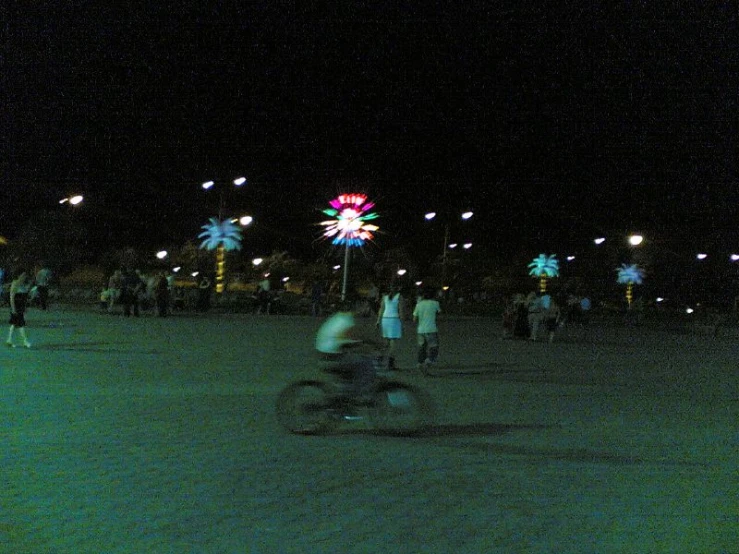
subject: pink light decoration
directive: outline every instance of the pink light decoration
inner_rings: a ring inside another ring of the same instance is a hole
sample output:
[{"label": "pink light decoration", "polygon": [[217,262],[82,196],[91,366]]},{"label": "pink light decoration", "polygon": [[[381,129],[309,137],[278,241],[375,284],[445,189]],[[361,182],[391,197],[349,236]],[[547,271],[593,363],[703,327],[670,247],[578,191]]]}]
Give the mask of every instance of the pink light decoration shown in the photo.
[{"label": "pink light decoration", "polygon": [[373,232],[379,228],[366,222],[376,218],[377,214],[368,212],[376,205],[372,202],[368,202],[365,194],[342,194],[329,202],[331,209],[324,210],[325,214],[336,218],[319,223],[325,227],[324,236],[333,239],[333,244],[346,244],[350,246],[361,246],[365,241],[373,239]]}]

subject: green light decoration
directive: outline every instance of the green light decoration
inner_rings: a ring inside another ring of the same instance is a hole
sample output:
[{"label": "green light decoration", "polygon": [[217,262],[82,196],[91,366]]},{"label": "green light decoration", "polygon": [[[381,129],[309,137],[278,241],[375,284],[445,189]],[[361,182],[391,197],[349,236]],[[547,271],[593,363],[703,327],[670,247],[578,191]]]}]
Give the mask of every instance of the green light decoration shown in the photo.
[{"label": "green light decoration", "polygon": [[559,276],[559,262],[554,254],[548,256],[542,253],[530,263],[528,265],[529,270],[529,275],[533,277],[539,278],[539,289],[541,293],[546,293],[547,279]]},{"label": "green light decoration", "polygon": [[204,231],[197,236],[203,240],[199,248],[211,251],[216,249],[216,292],[220,294],[225,290],[225,251],[240,250],[242,238],[241,230],[229,220],[220,221],[216,218],[210,218],[209,223],[201,227]]},{"label": "green light decoration", "polygon": [[639,285],[643,283],[644,271],[636,264],[623,264],[618,268],[616,268],[617,274],[617,282],[620,284],[627,284],[626,296],[628,307],[631,308],[633,297],[633,285],[637,284]]}]

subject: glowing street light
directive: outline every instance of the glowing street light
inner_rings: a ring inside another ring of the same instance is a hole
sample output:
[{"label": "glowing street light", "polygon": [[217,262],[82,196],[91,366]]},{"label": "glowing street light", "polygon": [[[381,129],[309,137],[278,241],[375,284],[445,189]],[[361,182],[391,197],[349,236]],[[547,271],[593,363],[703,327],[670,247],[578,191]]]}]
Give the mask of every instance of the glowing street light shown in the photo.
[{"label": "glowing street light", "polygon": [[75,195],[68,197],[64,198],[59,201],[59,204],[63,204],[68,203],[71,205],[75,206],[80,204],[84,199],[85,198],[81,195]]},{"label": "glowing street light", "polygon": [[705,260],[708,257],[707,254],[703,253],[698,253],[696,256],[697,259],[703,261],[701,260]]},{"label": "glowing street light", "polygon": [[731,254],[730,256],[730,260],[733,262],[739,261],[739,254]]},{"label": "glowing street light", "polygon": [[643,236],[638,234],[634,234],[629,236],[628,239],[629,244],[633,246],[638,246],[642,244],[644,240]]},{"label": "glowing street light", "polygon": [[[444,236],[442,254],[441,260],[442,264],[442,284],[446,279],[446,270],[448,255],[448,249],[454,249],[460,244],[456,243],[450,243],[450,224],[451,214],[445,211]],[[468,210],[459,214],[461,220],[466,221],[473,217],[474,211]],[[437,213],[432,211],[427,213],[423,216],[426,221],[430,221],[436,218]],[[466,249],[470,249],[473,243],[465,243],[461,246]]]},{"label": "glowing street light", "polygon": [[260,265],[264,261],[263,258],[254,258],[252,261],[252,263],[255,267]]},{"label": "glowing street light", "polygon": [[[223,213],[225,205],[223,185],[221,181],[217,183],[212,179],[201,184],[201,188],[207,191],[217,187],[219,190],[219,205],[218,220],[221,221],[224,219]],[[248,181],[244,176],[233,179],[232,184],[237,187],[244,185]]]},{"label": "glowing street light", "polygon": [[407,270],[405,269],[398,269],[397,271],[397,275],[402,276],[406,274],[407,272]]},{"label": "glowing street light", "polygon": [[596,245],[600,245],[604,243],[607,240],[603,237],[599,237],[595,239],[593,241]]},{"label": "glowing street light", "polygon": [[156,253],[156,257],[160,260],[162,260],[167,257],[168,253],[166,250],[162,250]]}]

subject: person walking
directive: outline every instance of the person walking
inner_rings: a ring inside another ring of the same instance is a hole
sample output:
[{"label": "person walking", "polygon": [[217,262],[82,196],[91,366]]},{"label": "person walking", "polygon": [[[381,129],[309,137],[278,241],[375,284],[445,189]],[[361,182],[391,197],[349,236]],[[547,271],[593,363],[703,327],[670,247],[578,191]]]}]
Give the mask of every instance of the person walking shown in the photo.
[{"label": "person walking", "polygon": [[434,299],[434,292],[430,289],[424,289],[422,299],[417,302],[412,315],[415,322],[417,322],[417,342],[418,346],[417,359],[417,368],[421,368],[435,364],[437,361],[439,350],[439,346],[437,321],[437,314],[441,313],[440,303]]},{"label": "person walking", "polygon": [[51,270],[44,265],[41,268],[37,273],[35,278],[40,308],[45,311],[48,310],[49,288],[51,280],[52,274]]},{"label": "person walking", "polygon": [[140,296],[141,292],[144,287],[144,283],[136,270],[126,269],[123,274],[122,279],[122,290],[121,299],[123,306],[123,315],[130,318],[132,310],[135,317],[140,317]]},{"label": "person walking", "polygon": [[393,285],[388,294],[383,295],[380,304],[376,326],[381,328],[382,337],[386,342],[386,368],[391,371],[395,369],[395,359],[396,343],[402,336],[402,330],[403,308],[401,295],[398,285]]},{"label": "person walking", "polygon": [[9,323],[10,327],[6,343],[8,347],[15,348],[13,337],[15,329],[17,329],[22,340],[24,348],[31,348],[31,344],[27,337],[25,327],[26,327],[25,314],[29,293],[31,286],[31,280],[29,275],[25,270],[21,270],[15,280],[11,283],[9,300],[11,311]]}]

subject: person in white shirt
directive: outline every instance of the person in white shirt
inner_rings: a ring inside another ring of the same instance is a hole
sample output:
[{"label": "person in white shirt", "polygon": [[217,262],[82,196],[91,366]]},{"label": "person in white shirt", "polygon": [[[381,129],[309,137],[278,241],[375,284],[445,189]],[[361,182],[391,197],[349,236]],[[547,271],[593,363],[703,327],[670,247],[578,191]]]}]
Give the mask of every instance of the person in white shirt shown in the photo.
[{"label": "person in white shirt", "polygon": [[373,358],[377,351],[378,345],[356,325],[355,318],[348,302],[342,302],[338,311],[323,322],[316,335],[315,342],[315,348],[319,353],[322,359],[337,363],[333,371],[340,373],[347,372],[352,378],[352,386],[351,395],[358,396],[367,392],[375,379],[376,373]]},{"label": "person in white shirt", "polygon": [[420,368],[424,365],[430,365],[437,362],[439,350],[439,346],[437,321],[437,314],[441,313],[440,303],[434,299],[434,292],[427,288],[423,293],[423,299],[418,301],[413,312],[413,319],[417,324],[417,340],[418,346],[417,367]]}]

